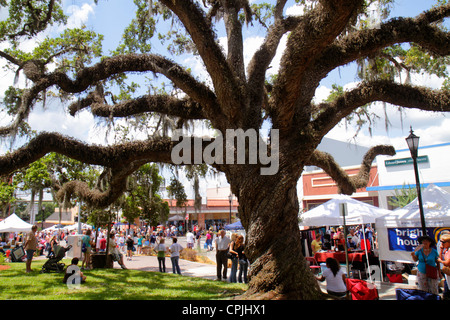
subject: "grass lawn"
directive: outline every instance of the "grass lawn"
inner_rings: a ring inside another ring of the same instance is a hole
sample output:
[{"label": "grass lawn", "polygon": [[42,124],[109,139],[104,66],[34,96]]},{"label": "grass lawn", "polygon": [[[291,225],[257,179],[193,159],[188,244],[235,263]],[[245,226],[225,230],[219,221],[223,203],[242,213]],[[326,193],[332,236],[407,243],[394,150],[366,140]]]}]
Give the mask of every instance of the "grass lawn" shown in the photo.
[{"label": "grass lawn", "polygon": [[[173,299],[182,300],[223,300],[244,293],[247,288],[245,284],[221,282],[198,278],[176,275],[167,273],[163,274],[156,272],[115,269],[97,269],[83,272],[87,277],[86,282],[78,289],[70,289],[62,283],[63,273],[39,273],[46,260],[34,260],[32,264],[33,273],[25,273],[25,263],[4,263],[11,268],[4,270],[0,270],[0,300],[133,300],[169,300]],[[62,260],[67,265],[71,264],[69,259]]]}]

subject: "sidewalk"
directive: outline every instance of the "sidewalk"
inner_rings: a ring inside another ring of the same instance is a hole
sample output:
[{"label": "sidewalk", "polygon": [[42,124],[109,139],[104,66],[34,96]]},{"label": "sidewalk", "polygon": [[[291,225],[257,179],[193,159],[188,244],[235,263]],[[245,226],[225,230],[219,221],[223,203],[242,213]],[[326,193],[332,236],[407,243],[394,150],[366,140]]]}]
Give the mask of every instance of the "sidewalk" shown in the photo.
[{"label": "sidewalk", "polygon": [[[182,275],[193,277],[199,277],[212,280],[216,279],[216,264],[209,264],[187,261],[180,258],[179,263]],[[128,269],[146,271],[159,272],[159,268],[157,258],[156,256],[134,256],[131,261],[127,261],[125,256],[123,261]],[[415,287],[408,284],[396,283],[383,283],[376,281],[375,284],[378,290],[379,298],[381,300],[396,300],[396,295],[395,290],[398,288],[403,288],[414,289]],[[166,262],[166,273],[172,273],[172,266],[170,258],[166,257],[165,264]],[[326,292],[325,282],[319,282],[322,291]],[[213,261],[214,252],[210,252],[206,254]],[[114,268],[121,268],[118,264],[114,262]]]}]

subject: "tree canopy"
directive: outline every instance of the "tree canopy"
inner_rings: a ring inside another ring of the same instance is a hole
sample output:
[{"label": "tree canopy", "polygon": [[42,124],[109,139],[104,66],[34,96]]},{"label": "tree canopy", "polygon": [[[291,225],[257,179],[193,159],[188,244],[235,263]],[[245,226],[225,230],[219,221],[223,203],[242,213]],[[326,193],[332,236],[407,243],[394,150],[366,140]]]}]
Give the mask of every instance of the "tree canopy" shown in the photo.
[{"label": "tree canopy", "polygon": [[[83,181],[70,181],[61,186],[60,197],[76,196],[96,207],[105,207],[115,201],[127,188],[127,177],[148,162],[173,163],[172,151],[179,141],[171,139],[174,130],[184,128],[194,121],[201,121],[224,134],[228,129],[259,130],[266,124],[279,133],[276,150],[267,142],[269,153],[277,153],[279,169],[274,175],[260,175],[263,162],[238,164],[218,161],[209,164],[225,175],[240,203],[239,214],[247,233],[246,248],[253,268],[248,296],[272,297],[276,295],[305,299],[318,297],[317,285],[304,266],[297,223],[298,205],[296,185],[305,165],[314,165],[324,169],[337,183],[342,193],[350,194],[367,184],[370,165],[378,154],[395,154],[392,146],[374,146],[363,159],[359,175],[349,177],[330,155],[316,150],[323,137],[343,119],[356,114],[363,123],[372,115],[364,108],[369,104],[378,101],[405,108],[444,112],[450,110],[448,82],[440,89],[421,87],[399,79],[398,74],[426,72],[448,77],[449,34],[442,22],[450,15],[450,4],[441,0],[421,14],[413,17],[390,17],[389,10],[396,3],[391,0],[297,0],[303,7],[303,15],[286,15],[287,0],[252,2],[245,0],[167,0],[153,1],[135,0],[136,16],[125,30],[117,49],[105,56],[101,49],[103,36],[85,27],[64,30],[60,35],[39,41],[31,52],[21,49],[20,40],[35,38],[53,24],[63,24],[67,19],[58,0],[0,0],[0,6],[9,9],[9,16],[0,26],[0,41],[6,46],[0,53],[10,70],[27,77],[25,88],[12,88],[5,92],[3,110],[13,117],[11,123],[0,128],[2,137],[26,131],[26,119],[36,105],[44,105],[49,97],[59,97],[61,106],[73,116],[87,109],[95,116],[108,122],[126,118],[145,125],[146,138],[107,145],[93,145],[53,132],[41,132],[22,147],[0,157],[0,174],[6,175],[37,160],[50,152],[55,152],[85,163],[104,167],[108,177],[106,189],[90,188]],[[358,86],[346,91],[338,89],[328,101],[315,102],[314,97],[320,82],[332,71],[350,63],[359,63]],[[265,31],[262,42],[247,62],[243,51],[245,31],[255,27]],[[205,71],[205,79],[199,79],[184,65],[169,58],[170,54],[190,54],[201,60]],[[285,34],[287,38],[277,75],[269,75],[270,67]],[[164,76],[164,85],[148,86],[144,93],[136,88],[147,82],[134,80],[137,75],[152,76],[151,81]],[[192,140],[192,146],[207,150],[217,139]],[[370,23],[369,7],[377,5],[380,13],[377,23]],[[168,55],[162,56],[157,41],[167,44]],[[225,42],[217,37],[218,32],[224,33]]]}]

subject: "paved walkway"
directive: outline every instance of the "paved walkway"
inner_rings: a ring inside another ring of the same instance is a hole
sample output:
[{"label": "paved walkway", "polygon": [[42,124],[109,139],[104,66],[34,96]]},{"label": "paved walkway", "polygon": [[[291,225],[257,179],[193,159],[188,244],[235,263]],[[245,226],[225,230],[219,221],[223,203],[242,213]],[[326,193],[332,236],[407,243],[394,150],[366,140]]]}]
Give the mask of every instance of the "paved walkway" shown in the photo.
[{"label": "paved walkway", "polygon": [[[216,265],[188,261],[180,259],[179,263],[182,275],[186,276],[206,278],[212,280],[216,279]],[[125,264],[128,269],[147,271],[159,272],[157,257],[153,256],[134,256],[131,261],[124,260]],[[400,288],[414,288],[412,285],[396,283],[385,283],[375,282],[381,300],[396,300],[395,289]],[[173,273],[170,258],[166,258],[166,273]],[[319,283],[319,284],[325,293],[325,283]],[[114,262],[114,268],[121,268],[118,264]]]},{"label": "paved walkway", "polygon": [[[199,277],[213,280],[216,279],[215,251],[209,251],[209,252],[202,248],[200,254],[205,255],[215,264],[209,264],[189,261],[181,259],[180,258],[179,263],[182,275],[186,276]],[[137,270],[159,272],[159,268],[157,258],[156,256],[134,256],[131,261],[127,261],[124,255],[124,262],[127,268]],[[394,283],[384,283],[376,281],[374,284],[376,285],[381,300],[396,300],[395,290],[398,288],[407,288],[414,289],[415,287],[408,284]],[[166,257],[166,273],[172,273],[172,266],[170,258]],[[186,247],[185,238],[179,237],[179,243],[184,247]],[[326,291],[325,286],[325,282],[318,282],[324,292]],[[114,268],[121,268],[118,264],[114,262]],[[171,241],[167,244],[170,245]]]}]

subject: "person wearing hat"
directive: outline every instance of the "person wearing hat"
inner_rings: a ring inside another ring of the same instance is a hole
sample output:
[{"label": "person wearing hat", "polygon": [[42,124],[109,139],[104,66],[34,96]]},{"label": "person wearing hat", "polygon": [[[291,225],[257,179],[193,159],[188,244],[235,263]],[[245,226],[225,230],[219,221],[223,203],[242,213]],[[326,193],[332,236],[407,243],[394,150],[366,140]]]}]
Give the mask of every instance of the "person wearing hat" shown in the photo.
[{"label": "person wearing hat", "polygon": [[436,249],[432,248],[432,246],[435,242],[434,239],[428,236],[422,236],[417,239],[420,244],[411,254],[412,258],[416,263],[418,261],[417,269],[418,269],[417,277],[418,283],[418,289],[424,291],[438,295],[439,293],[439,288],[438,288],[441,277],[441,274],[438,259],[439,255]]}]

